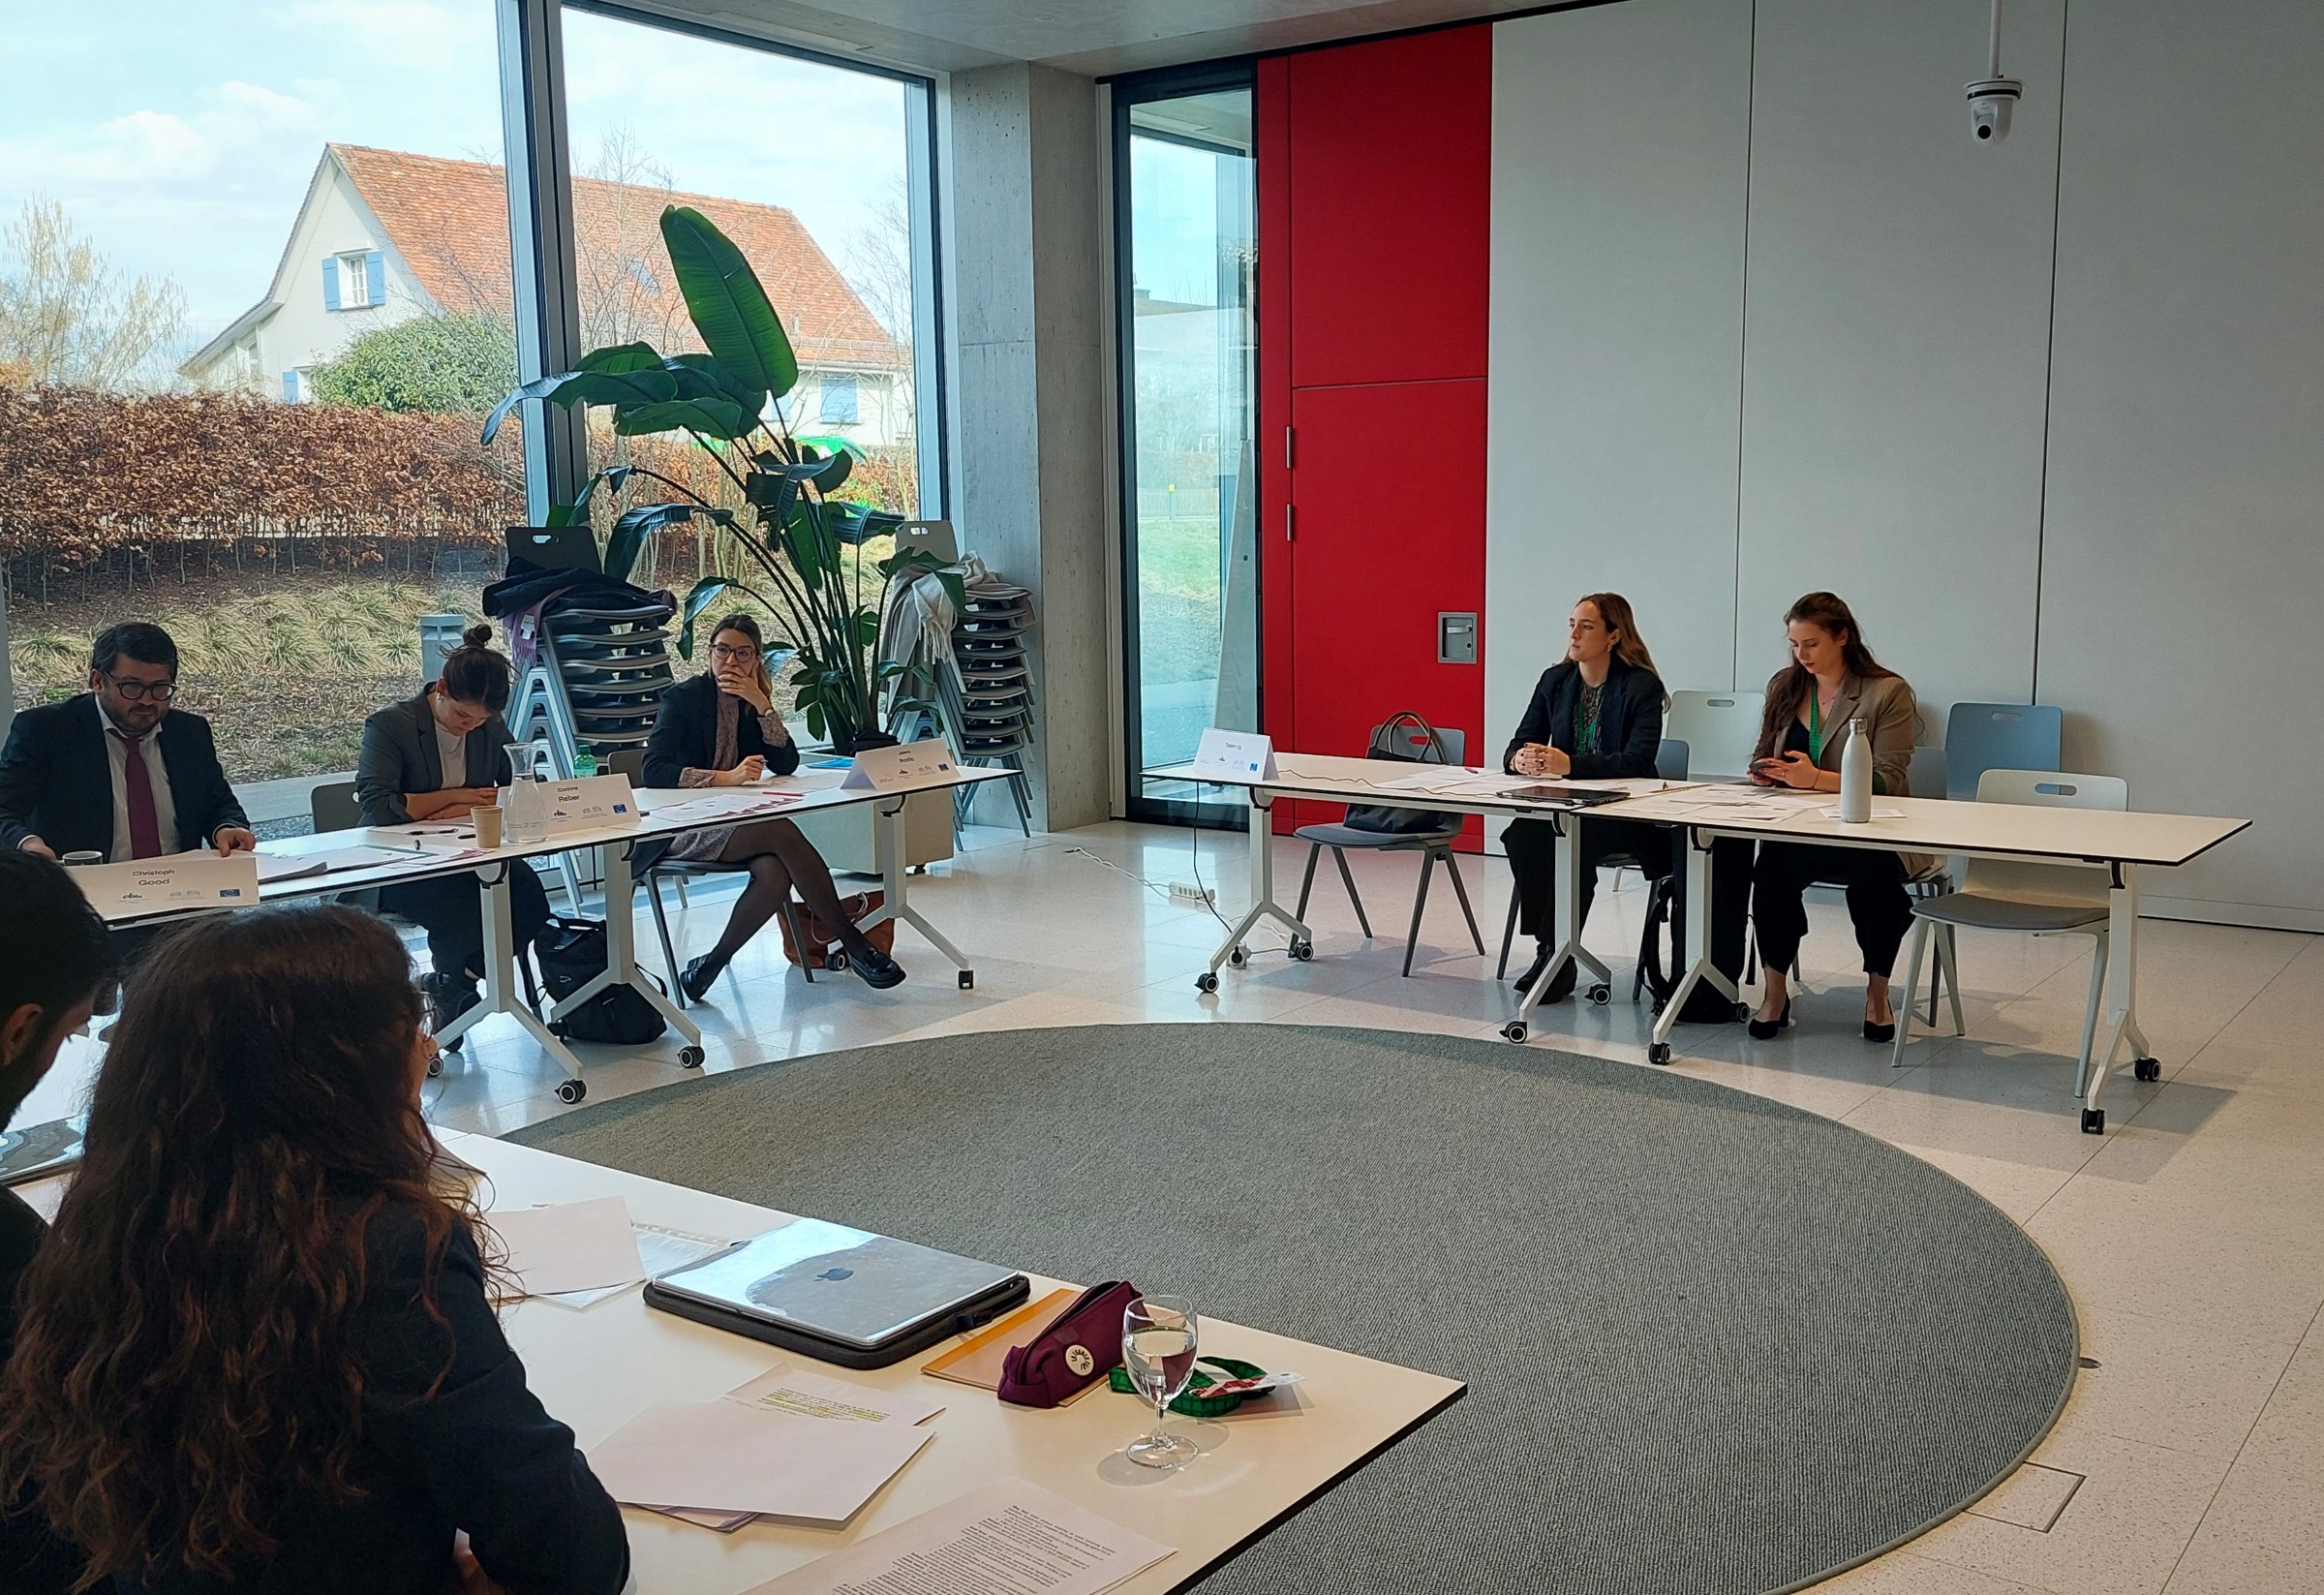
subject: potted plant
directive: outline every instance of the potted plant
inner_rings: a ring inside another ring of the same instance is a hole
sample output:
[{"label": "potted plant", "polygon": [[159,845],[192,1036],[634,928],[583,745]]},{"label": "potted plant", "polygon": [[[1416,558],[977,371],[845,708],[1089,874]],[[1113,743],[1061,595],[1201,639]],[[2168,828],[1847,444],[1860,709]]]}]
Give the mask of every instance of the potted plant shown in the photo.
[{"label": "potted plant", "polygon": [[488,445],[513,407],[527,400],[607,409],[618,437],[685,434],[739,495],[740,508],[724,507],[669,475],[632,464],[596,470],[570,504],[551,507],[549,525],[584,520],[599,487],[618,497],[645,480],[678,497],[631,505],[615,517],[601,556],[604,573],[626,581],[649,539],[677,526],[707,520],[741,556],[747,576],[711,575],[694,583],[682,601],[678,653],[690,659],[696,626],[708,608],[730,591],[757,601],[797,655],[797,702],[810,732],[843,752],[890,742],[888,717],[933,706],[906,693],[902,665],[882,659],[884,632],[897,584],[933,574],[957,605],[965,599],[961,578],[928,551],[897,552],[867,567],[861,544],[894,517],[833,498],[855,460],[845,445],[824,449],[794,436],[777,402],[794,390],[800,374],[790,341],[762,286],[739,248],[695,208],[671,204],[659,219],[672,272],[705,352],[665,355],[641,341],[593,350],[572,370],[516,385],[487,418],[482,437]]}]

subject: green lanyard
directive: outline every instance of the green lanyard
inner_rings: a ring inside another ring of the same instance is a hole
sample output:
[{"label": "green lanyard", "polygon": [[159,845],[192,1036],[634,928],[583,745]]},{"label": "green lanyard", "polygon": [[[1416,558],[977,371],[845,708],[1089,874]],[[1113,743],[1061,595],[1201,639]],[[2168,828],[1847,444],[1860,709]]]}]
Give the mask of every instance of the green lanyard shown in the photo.
[{"label": "green lanyard", "polygon": [[1820,720],[1819,695],[1818,688],[1812,683],[1810,694],[1810,711],[1809,736],[1811,759],[1819,764],[1826,738]]}]

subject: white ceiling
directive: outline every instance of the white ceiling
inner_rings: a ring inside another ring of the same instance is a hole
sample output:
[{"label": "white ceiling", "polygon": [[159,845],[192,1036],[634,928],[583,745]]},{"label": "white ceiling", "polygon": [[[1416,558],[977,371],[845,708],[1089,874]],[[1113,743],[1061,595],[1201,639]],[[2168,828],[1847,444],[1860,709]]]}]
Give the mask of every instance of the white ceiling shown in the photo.
[{"label": "white ceiling", "polygon": [[922,70],[946,72],[1024,60],[1093,76],[1173,65],[1539,8],[1543,0],[647,0],[651,10]]}]

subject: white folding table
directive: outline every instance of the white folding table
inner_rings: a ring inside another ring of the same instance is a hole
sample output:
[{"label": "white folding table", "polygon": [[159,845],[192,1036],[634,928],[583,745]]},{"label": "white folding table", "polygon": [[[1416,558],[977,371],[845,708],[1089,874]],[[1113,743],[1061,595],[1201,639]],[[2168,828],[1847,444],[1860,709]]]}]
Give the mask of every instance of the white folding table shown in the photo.
[{"label": "white folding table", "polygon": [[[1556,949],[1502,1031],[1514,1043],[1528,1040],[1531,1010],[1569,958],[1593,973],[1590,1000],[1611,998],[1606,967],[1580,945],[1580,827],[1587,816],[1644,821],[1681,829],[1687,840],[1687,916],[1694,961],[1658,1013],[1648,1049],[1649,1062],[1668,1063],[1670,1030],[1696,986],[1706,983],[1741,1007],[1737,985],[1711,962],[1710,844],[1720,839],[1786,842],[1969,857],[2033,859],[2096,865],[2109,871],[2109,927],[2113,949],[2108,977],[2108,1036],[2085,1084],[2081,1127],[2102,1134],[2101,1087],[2127,1043],[2135,1079],[2160,1076],[2135,1014],[2139,868],[2182,866],[2249,826],[2247,819],[1889,797],[1876,798],[1876,810],[1893,813],[1862,824],[1838,823],[1835,794],[1804,799],[1781,819],[1703,819],[1690,806],[1703,785],[1648,781],[1625,783],[1637,794],[1580,811],[1480,792],[1444,795],[1392,784],[1416,774],[1413,766],[1329,755],[1277,753],[1275,777],[1233,776],[1183,764],[1148,772],[1148,776],[1244,788],[1249,796],[1252,906],[1215,953],[1197,989],[1215,992],[1220,965],[1240,968],[1248,961],[1244,938],[1262,919],[1274,918],[1290,929],[1294,960],[1312,957],[1312,933],[1273,899],[1271,807],[1278,796],[1545,820],[1557,829]],[[1505,779],[1509,789],[1542,782],[1482,772],[1488,786]]]},{"label": "white folding table", "polygon": [[[413,852],[399,861],[261,883],[261,903],[364,890],[451,874],[474,873],[483,884],[485,974],[483,996],[439,1035],[447,1044],[496,1013],[508,1016],[529,1033],[566,1073],[557,1094],[570,1104],[587,1095],[579,1060],[548,1026],[617,984],[628,984],[656,1008],[682,1038],[679,1062],[689,1068],[703,1062],[699,1027],[635,963],[632,856],[640,844],[717,825],[805,813],[861,803],[873,804],[883,866],[883,905],[862,923],[867,930],[891,919],[911,925],[957,966],[961,989],[971,989],[974,971],[963,955],[909,902],[901,817],[908,793],[842,788],[843,769],[808,770],[745,787],[638,789],[634,794],[641,813],[635,820],[557,831],[540,843],[505,843],[498,848]],[[515,962],[510,874],[525,859],[594,847],[602,849],[608,966],[584,986],[552,1005],[545,1021],[521,998]],[[704,797],[796,792],[796,801],[738,819],[656,815]],[[261,855],[296,857],[379,845],[379,832],[356,828],[261,844]],[[1009,777],[1008,771],[962,768],[913,790],[938,790]],[[107,914],[116,927],[158,923],[183,914]]]},{"label": "white folding table", "polygon": [[[931,1444],[843,1529],[760,1519],[727,1536],[643,1511],[625,1510],[638,1589],[646,1595],[730,1595],[1012,1473],[1092,1512],[1176,1549],[1176,1553],[1118,1587],[1120,1595],[1153,1595],[1191,1584],[1458,1398],[1464,1384],[1204,1315],[1201,1350],[1304,1376],[1294,1396],[1252,1405],[1217,1421],[1171,1420],[1204,1449],[1176,1474],[1155,1474],[1118,1457],[1122,1446],[1151,1426],[1151,1408],[1102,1389],[1054,1411],[1006,1406],[989,1392],[922,1375],[917,1369],[957,1341],[876,1370],[844,1370],[649,1307],[635,1289],[577,1311],[549,1302],[524,1302],[503,1315],[508,1334],[547,1410],[573,1427],[585,1452],[655,1401],[713,1399],[777,1365],[802,1366],[876,1390],[905,1390],[944,1403]],[[742,1240],[787,1221],[788,1214],[473,1134],[444,1133],[447,1149],[488,1177],[483,1198],[500,1209],[621,1195],[634,1221],[718,1240]],[[1201,1280],[1137,1280],[1146,1289],[1184,1291],[1201,1310]],[[1034,1300],[1062,1285],[1034,1276]]]}]

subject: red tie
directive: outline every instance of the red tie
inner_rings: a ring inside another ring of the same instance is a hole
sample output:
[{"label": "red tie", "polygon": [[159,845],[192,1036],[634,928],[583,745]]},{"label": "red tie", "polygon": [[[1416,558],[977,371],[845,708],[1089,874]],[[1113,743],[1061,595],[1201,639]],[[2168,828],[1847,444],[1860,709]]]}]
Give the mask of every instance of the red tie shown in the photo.
[{"label": "red tie", "polygon": [[124,781],[133,858],[140,859],[160,856],[163,851],[149,769],[142,751],[141,741],[113,731],[124,747]]}]

